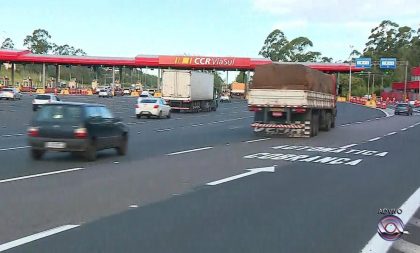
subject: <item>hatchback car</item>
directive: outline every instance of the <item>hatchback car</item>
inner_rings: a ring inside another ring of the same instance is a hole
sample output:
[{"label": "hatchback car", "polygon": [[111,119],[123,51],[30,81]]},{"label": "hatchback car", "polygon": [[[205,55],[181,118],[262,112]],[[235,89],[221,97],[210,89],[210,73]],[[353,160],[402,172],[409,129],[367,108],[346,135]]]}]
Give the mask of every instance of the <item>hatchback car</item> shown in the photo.
[{"label": "hatchback car", "polygon": [[35,114],[28,130],[28,141],[31,148],[31,157],[36,160],[41,159],[46,151],[70,152],[83,155],[89,161],[95,161],[97,151],[114,147],[119,155],[125,155],[127,151],[128,133],[128,127],[118,118],[114,118],[112,114],[104,105],[66,102],[64,103],[56,103],[46,104]]},{"label": "hatchback car", "polygon": [[14,100],[19,99],[19,101],[22,97],[22,95],[17,89],[13,88],[2,88],[4,89],[0,90],[0,99],[5,99],[10,100],[10,99]]},{"label": "hatchback car", "polygon": [[105,97],[110,98],[108,97],[113,97],[112,90],[110,89],[101,89],[98,94],[99,97]]},{"label": "hatchback car", "polygon": [[52,94],[37,94],[32,102],[33,111],[35,111],[41,107],[43,105],[54,102],[59,102],[60,100],[56,95]]},{"label": "hatchback car", "polygon": [[165,117],[170,118],[171,114],[170,115],[171,108],[166,102],[164,99],[160,98],[138,98],[137,105],[136,103],[135,111],[137,118],[141,118],[141,116],[145,116],[149,119],[152,115],[153,116],[160,118]]},{"label": "hatchback car", "polygon": [[221,95],[219,100],[223,103],[223,102],[227,102],[230,103],[231,101],[230,96],[226,94],[222,94],[224,95]]},{"label": "hatchback car", "polygon": [[142,91],[140,95],[138,96],[141,98],[154,98],[154,96],[153,95],[148,92],[150,91]]},{"label": "hatchback car", "polygon": [[404,114],[408,116],[413,115],[413,109],[411,105],[407,103],[400,103],[396,105],[394,113],[396,115]]}]

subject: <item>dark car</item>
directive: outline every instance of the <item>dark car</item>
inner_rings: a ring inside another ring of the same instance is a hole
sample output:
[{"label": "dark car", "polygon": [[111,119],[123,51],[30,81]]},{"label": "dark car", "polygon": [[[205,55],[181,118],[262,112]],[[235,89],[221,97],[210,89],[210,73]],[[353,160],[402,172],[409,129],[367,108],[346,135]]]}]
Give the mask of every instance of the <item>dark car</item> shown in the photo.
[{"label": "dark car", "polygon": [[408,116],[413,115],[413,109],[411,105],[407,103],[400,103],[396,105],[394,113],[396,115],[404,114]]},{"label": "dark car", "polygon": [[123,89],[119,88],[115,88],[114,91],[114,95],[117,96],[124,96],[124,92]]},{"label": "dark car", "polygon": [[120,119],[113,117],[112,113],[103,105],[96,104],[76,103],[64,102],[66,103],[48,104],[42,107],[34,116],[28,131],[28,140],[31,147],[31,155],[33,159],[40,160],[46,151],[72,152],[83,155],[88,161],[92,161],[96,160],[96,154],[97,150],[112,148],[116,148],[118,155],[125,155],[127,151],[128,133],[128,128]]}]

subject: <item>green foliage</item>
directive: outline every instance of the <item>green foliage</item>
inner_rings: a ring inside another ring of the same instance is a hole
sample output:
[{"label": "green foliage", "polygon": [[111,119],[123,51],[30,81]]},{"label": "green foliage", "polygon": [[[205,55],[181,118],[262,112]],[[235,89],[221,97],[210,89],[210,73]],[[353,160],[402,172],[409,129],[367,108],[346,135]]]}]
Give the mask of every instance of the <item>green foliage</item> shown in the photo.
[{"label": "green foliage", "polygon": [[13,49],[14,47],[14,43],[11,38],[6,38],[3,42],[0,47],[0,49]]},{"label": "green foliage", "polygon": [[66,45],[68,44],[62,45],[58,45],[54,43],[52,47],[53,53],[57,55],[75,55],[79,56],[86,55],[86,53],[81,49],[77,49],[72,46]]},{"label": "green foliage", "polygon": [[246,71],[240,71],[235,80],[237,82],[242,83],[246,83],[247,76],[245,72]]},{"label": "green foliage", "polygon": [[[307,49],[314,46],[311,40],[305,37],[300,37],[293,39],[289,41],[281,30],[276,29],[269,34],[264,42],[264,44],[259,53],[261,55],[274,61],[295,62],[314,62],[319,60],[321,56],[321,52],[311,51]],[[323,57],[324,61],[331,58]]]},{"label": "green foliage", "polygon": [[46,30],[42,29],[38,29],[33,31],[32,35],[27,35],[25,39],[24,40],[24,46],[26,46],[32,53],[39,54],[45,54],[49,52],[52,48],[52,44],[48,41],[51,39],[51,36]]},{"label": "green foliage", "polygon": [[222,85],[223,87],[224,82],[220,75],[216,70],[214,73],[214,87],[219,93],[222,89]]}]

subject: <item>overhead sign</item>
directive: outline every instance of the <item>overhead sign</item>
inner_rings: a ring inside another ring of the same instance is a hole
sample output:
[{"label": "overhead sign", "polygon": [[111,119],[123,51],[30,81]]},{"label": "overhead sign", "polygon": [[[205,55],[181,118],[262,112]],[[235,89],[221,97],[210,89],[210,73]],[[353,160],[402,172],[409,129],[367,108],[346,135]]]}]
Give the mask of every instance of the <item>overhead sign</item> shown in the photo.
[{"label": "overhead sign", "polygon": [[383,69],[396,69],[397,62],[396,58],[381,58],[380,61],[380,68]]},{"label": "overhead sign", "polygon": [[250,63],[250,58],[223,57],[217,57],[195,56],[159,56],[159,65],[176,65],[192,67],[212,67],[216,68],[225,67],[249,67]]},{"label": "overhead sign", "polygon": [[357,58],[356,61],[356,67],[359,68],[371,68],[371,58]]}]

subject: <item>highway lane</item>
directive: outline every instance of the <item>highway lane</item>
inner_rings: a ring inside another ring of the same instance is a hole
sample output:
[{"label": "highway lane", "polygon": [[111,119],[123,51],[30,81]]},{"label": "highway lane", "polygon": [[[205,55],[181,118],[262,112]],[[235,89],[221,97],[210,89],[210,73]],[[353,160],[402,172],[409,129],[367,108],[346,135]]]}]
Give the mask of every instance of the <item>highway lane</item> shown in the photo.
[{"label": "highway lane", "polygon": [[[164,200],[178,194],[188,192],[210,180],[230,175],[244,170],[241,157],[234,156],[241,153],[239,145],[249,146],[249,152],[261,146],[281,143],[297,144],[328,144],[331,140],[332,134],[337,135],[338,145],[348,145],[347,136],[355,136],[362,124],[370,124],[367,132],[370,139],[377,135],[379,128],[385,131],[393,131],[400,126],[401,121],[396,118],[380,119],[376,120],[377,111],[365,107],[365,113],[372,113],[370,121],[359,125],[356,120],[353,125],[339,128],[330,133],[322,133],[319,137],[310,139],[273,139],[260,142],[250,143],[237,141],[226,145],[225,138],[234,135],[238,132],[247,137],[251,137],[248,127],[235,129],[232,133],[224,124],[215,134],[226,134],[220,139],[216,139],[211,133],[208,142],[215,141],[217,145],[208,150],[193,153],[193,163],[188,163],[183,156],[163,156],[153,155],[138,158],[139,154],[135,154],[133,158],[120,160],[118,164],[113,163],[113,157],[106,157],[93,164],[88,164],[86,170],[46,177],[0,184],[2,202],[9,209],[2,209],[2,217],[9,217],[2,221],[0,233],[3,242],[65,224],[79,224],[93,220],[125,210],[132,204],[142,206],[155,202]],[[42,165],[49,164],[55,171],[61,169],[67,169],[70,157],[66,156],[62,164],[60,157],[56,155],[49,161],[40,161]],[[168,138],[172,139],[180,132],[157,132],[152,136],[156,138],[157,134],[170,134],[154,141],[164,145],[168,143]],[[208,133],[215,125],[191,127],[199,134]],[[416,119],[414,118],[405,118],[405,125]],[[220,151],[219,155],[210,155],[206,152]],[[288,162],[280,162],[286,166]],[[385,123],[381,120],[390,120]],[[352,106],[347,104],[339,106]],[[176,141],[182,142],[182,138]],[[231,119],[228,114],[226,118]],[[178,149],[170,152],[182,150]]]},{"label": "highway lane", "polygon": [[[375,232],[379,208],[398,208],[419,185],[415,144],[419,141],[419,117],[390,117],[346,126],[310,139],[272,139],[250,143],[245,142],[220,145],[211,149],[171,156],[157,156],[142,160],[141,167],[136,160],[118,164],[125,168],[106,166],[100,170],[93,168],[79,173],[57,176],[54,181],[46,177],[36,181],[22,181],[16,184],[0,185],[1,199],[32,192],[18,203],[17,198],[11,198],[4,203],[15,207],[1,217],[12,217],[11,210],[25,210],[25,206],[32,206],[31,212],[20,211],[18,217],[23,217],[22,226],[38,227],[40,231],[65,224],[84,224],[73,230],[16,248],[10,252],[44,252],[48,250],[63,252],[133,252],[143,251],[148,252],[271,252],[280,250],[286,252],[358,252]],[[262,152],[316,156],[349,157],[353,160],[362,159],[359,163],[351,165],[316,162],[298,162],[243,157]],[[261,167],[277,165],[275,173],[267,175],[259,174],[213,187],[203,186],[208,182],[241,173],[247,168]],[[284,145],[346,147],[339,153],[288,149]],[[127,209],[133,203],[141,208],[126,212],[88,224],[82,223],[106,215],[105,209]],[[398,190],[388,187],[394,184],[399,185]],[[366,150],[359,154],[352,149]],[[51,222],[53,217],[61,222]],[[372,151],[382,155],[372,155]],[[332,137],[336,143],[331,145]]]}]

